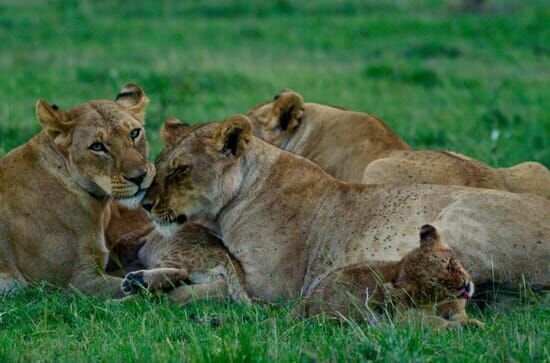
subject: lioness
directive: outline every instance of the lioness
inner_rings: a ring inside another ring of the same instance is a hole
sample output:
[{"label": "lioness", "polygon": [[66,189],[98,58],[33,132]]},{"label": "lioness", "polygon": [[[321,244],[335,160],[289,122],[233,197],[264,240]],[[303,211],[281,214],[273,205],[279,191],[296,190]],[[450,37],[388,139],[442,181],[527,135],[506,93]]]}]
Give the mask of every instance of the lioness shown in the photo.
[{"label": "lioness", "polygon": [[409,185],[418,183],[467,186],[503,190],[520,193],[527,192],[550,198],[550,172],[542,164],[534,162],[523,163],[512,167],[495,169],[481,162],[456,153],[433,151],[414,151],[380,120],[370,115],[314,103],[304,103],[302,96],[295,92],[286,90],[278,94],[273,101],[255,107],[247,113],[252,122],[255,135],[277,146],[310,159],[334,177],[345,181],[378,184]]},{"label": "lioness", "polygon": [[407,316],[410,309],[420,310],[429,317],[428,322],[433,327],[460,327],[469,323],[476,326],[484,326],[481,322],[469,319],[466,310],[466,301],[472,297],[475,285],[470,281],[469,275],[451,249],[442,241],[438,231],[432,225],[423,225],[420,232],[420,246],[405,255],[400,261],[390,262],[370,261],[340,268],[332,271],[312,287],[296,310],[301,315],[310,316],[325,313],[342,317],[368,318],[370,314],[365,305],[372,311],[383,313],[393,309],[398,319]]},{"label": "lioness", "polygon": [[256,106],[247,113],[252,122],[255,135],[283,149],[305,157],[313,161],[331,175],[341,180],[355,182],[361,182],[366,166],[372,161],[378,159],[381,154],[389,150],[411,150],[411,147],[378,118],[372,115],[314,103],[305,103],[301,95],[289,90],[284,90],[275,96],[274,100]]},{"label": "lioness", "polygon": [[175,226],[188,220],[204,224],[213,229],[243,268],[248,293],[253,297],[268,300],[297,297],[307,292],[314,281],[332,269],[370,260],[397,261],[417,245],[416,227],[428,223],[437,227],[445,240],[457,253],[476,284],[494,280],[505,283],[521,283],[524,277],[528,283],[548,285],[549,276],[550,201],[538,196],[472,188],[430,185],[398,186],[348,184],[332,178],[311,161],[273,146],[253,136],[251,123],[246,116],[234,116],[222,123],[209,123],[196,128],[174,146],[168,147],[156,161],[157,175],[143,202],[157,222]]},{"label": "lioness", "polygon": [[550,199],[550,171],[540,163],[534,162],[524,162],[508,168],[493,168],[481,162],[457,153],[437,151],[411,151],[395,150],[381,154],[379,159],[372,162],[366,167],[362,182],[366,184],[373,184],[385,182],[394,185],[407,185],[413,183],[456,185],[502,190],[518,193],[530,193],[542,196]]},{"label": "lioness", "polygon": [[[249,304],[250,300],[245,289],[243,272],[241,266],[228,252],[220,240],[202,226],[190,223],[186,223],[172,236],[169,230],[163,230],[171,227],[157,221],[157,226],[160,232],[155,230],[140,239],[145,244],[139,249],[138,258],[145,268],[128,273],[123,282],[123,290],[128,294],[136,293],[141,287],[151,290],[176,286],[181,281],[187,280],[192,285],[185,285],[168,292],[169,299],[181,305],[199,299],[220,299],[230,298],[236,302]],[[161,130],[161,136],[167,145],[174,145],[191,132],[193,127],[180,123],[178,119],[168,119]],[[144,203],[144,210],[150,211],[152,206]],[[132,238],[135,233],[130,233]]]},{"label": "lioness", "polygon": [[128,205],[138,205],[153,179],[155,172],[154,165],[147,160],[148,146],[143,129],[144,113],[149,99],[138,86],[130,84],[123,87],[115,101],[102,100],[90,101],[66,111],[41,99],[36,104],[36,115],[44,130],[25,144],[13,150],[0,160],[0,236],[0,292],[5,293],[17,285],[24,287],[30,282],[44,281],[62,285],[70,285],[86,293],[114,297],[124,296],[121,286],[121,279],[103,275],[107,254],[104,237],[104,211],[112,197]]}]

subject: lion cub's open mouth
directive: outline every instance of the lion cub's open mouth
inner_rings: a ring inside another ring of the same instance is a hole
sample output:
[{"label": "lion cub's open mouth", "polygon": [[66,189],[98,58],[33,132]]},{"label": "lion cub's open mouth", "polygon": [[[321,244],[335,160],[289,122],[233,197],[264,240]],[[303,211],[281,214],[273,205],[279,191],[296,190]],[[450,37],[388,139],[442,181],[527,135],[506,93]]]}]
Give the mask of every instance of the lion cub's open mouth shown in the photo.
[{"label": "lion cub's open mouth", "polygon": [[472,298],[474,291],[474,285],[470,280],[469,282],[465,282],[463,286],[461,287],[459,291],[460,291],[459,297],[462,298],[467,299],[467,300]]},{"label": "lion cub's open mouth", "polygon": [[177,216],[175,221],[180,225],[184,224],[187,220],[187,217],[186,216],[182,214]]}]

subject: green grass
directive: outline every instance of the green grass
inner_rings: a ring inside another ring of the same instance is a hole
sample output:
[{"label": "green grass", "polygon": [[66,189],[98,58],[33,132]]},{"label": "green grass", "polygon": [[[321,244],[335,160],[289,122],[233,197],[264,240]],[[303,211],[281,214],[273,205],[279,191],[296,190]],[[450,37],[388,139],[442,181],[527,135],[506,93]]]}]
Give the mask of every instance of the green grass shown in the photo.
[{"label": "green grass", "polygon": [[89,361],[96,360],[121,362],[134,361],[264,361],[364,361],[371,360],[394,361],[447,361],[451,362],[496,361],[548,361],[549,354],[550,326],[548,305],[523,305],[506,314],[497,314],[491,311],[477,312],[473,314],[483,319],[487,326],[483,331],[466,329],[438,332],[412,325],[392,325],[391,321],[372,327],[363,324],[341,323],[326,319],[294,320],[289,315],[290,305],[257,305],[249,309],[230,303],[225,305],[204,303],[181,309],[163,300],[140,299],[126,303],[105,302],[73,294],[69,295],[37,287],[1,301],[3,312],[0,322],[0,361]]},{"label": "green grass", "polygon": [[[191,122],[219,120],[273,97],[280,88],[290,87],[302,93],[306,100],[337,105],[377,114],[413,146],[420,148],[451,149],[500,167],[528,160],[537,160],[550,167],[550,8],[544,0],[490,1],[484,13],[458,12],[456,3],[431,0],[411,1],[324,0],[318,1],[158,1],[145,5],[124,1],[37,1],[0,0],[0,155],[25,142],[40,129],[34,115],[34,104],[40,96],[65,108],[95,98],[113,98],[121,85],[132,80],[143,86],[151,99],[147,126],[153,157],[162,147],[157,133],[164,118],[172,115]],[[341,325],[322,321],[294,321],[288,317],[286,305],[275,307],[258,306],[248,311],[232,305],[199,305],[181,309],[164,302],[140,300],[140,304],[108,304],[93,299],[35,288],[0,302],[0,361],[36,360],[49,361],[99,360],[120,361],[238,360],[269,361],[356,360],[549,361],[549,304],[520,304],[508,313],[474,312],[489,324],[485,331],[455,331],[442,334],[419,329]],[[190,320],[190,314],[221,316],[224,326],[215,329]]]}]

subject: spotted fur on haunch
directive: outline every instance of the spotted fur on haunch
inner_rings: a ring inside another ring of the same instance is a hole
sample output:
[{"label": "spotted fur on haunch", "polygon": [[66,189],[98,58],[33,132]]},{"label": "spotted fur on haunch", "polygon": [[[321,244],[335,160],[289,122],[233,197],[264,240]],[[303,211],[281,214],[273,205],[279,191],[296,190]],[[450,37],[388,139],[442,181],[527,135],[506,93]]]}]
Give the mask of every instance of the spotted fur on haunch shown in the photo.
[{"label": "spotted fur on haunch", "polygon": [[308,291],[295,313],[304,316],[311,316],[323,313],[342,318],[372,319],[372,313],[386,313],[392,311],[397,319],[406,316],[411,308],[423,313],[426,321],[433,327],[456,327],[468,325],[483,326],[481,322],[469,319],[465,309],[466,301],[472,297],[474,290],[474,285],[465,269],[452,250],[442,240],[436,228],[430,225],[423,225],[420,234],[420,246],[410,252],[397,262],[370,261],[337,269],[329,273]]}]

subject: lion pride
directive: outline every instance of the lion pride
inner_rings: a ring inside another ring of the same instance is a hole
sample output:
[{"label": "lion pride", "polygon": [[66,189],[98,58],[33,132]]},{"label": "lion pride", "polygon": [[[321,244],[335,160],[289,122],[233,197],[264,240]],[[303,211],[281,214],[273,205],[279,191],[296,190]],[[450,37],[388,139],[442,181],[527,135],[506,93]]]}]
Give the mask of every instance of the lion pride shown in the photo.
[{"label": "lion pride", "polygon": [[330,270],[369,260],[396,261],[417,246],[417,228],[427,223],[435,226],[469,272],[475,284],[493,281],[519,285],[522,281],[548,286],[550,275],[548,263],[550,256],[550,201],[538,196],[464,187],[431,185],[395,186],[350,184],[334,179],[309,160],[280,149],[253,136],[252,126],[247,116],[234,116],[222,123],[210,123],[195,128],[175,146],[166,148],[156,162],[157,175],[143,202],[151,212],[156,223],[172,230],[186,221],[201,223],[212,229],[243,268],[247,290],[251,297],[266,300],[297,297],[308,292],[309,287]]},{"label": "lion pride", "polygon": [[143,127],[144,113],[149,99],[137,85],[129,84],[122,88],[115,101],[103,100],[90,101],[65,111],[40,99],[36,105],[36,113],[43,130],[25,144],[13,150],[0,160],[0,270],[0,292],[6,293],[16,286],[25,287],[31,282],[46,282],[73,287],[90,294],[114,297],[123,296],[120,279],[103,274],[108,253],[104,236],[105,209],[112,198],[131,206],[138,205],[153,179],[155,172],[154,165],[147,160],[148,146]]},{"label": "lion pride", "polygon": [[448,185],[456,185],[503,190],[520,193],[527,192],[550,198],[550,172],[542,164],[534,162],[525,162],[509,168],[493,168],[481,162],[456,153],[433,151],[414,151],[379,119],[370,115],[330,106],[313,103],[304,103],[302,96],[295,92],[287,90],[278,94],[273,101],[258,105],[248,112],[253,125],[255,135],[283,149],[303,156],[313,161],[334,177],[345,181],[378,184],[409,185],[418,183]]}]

